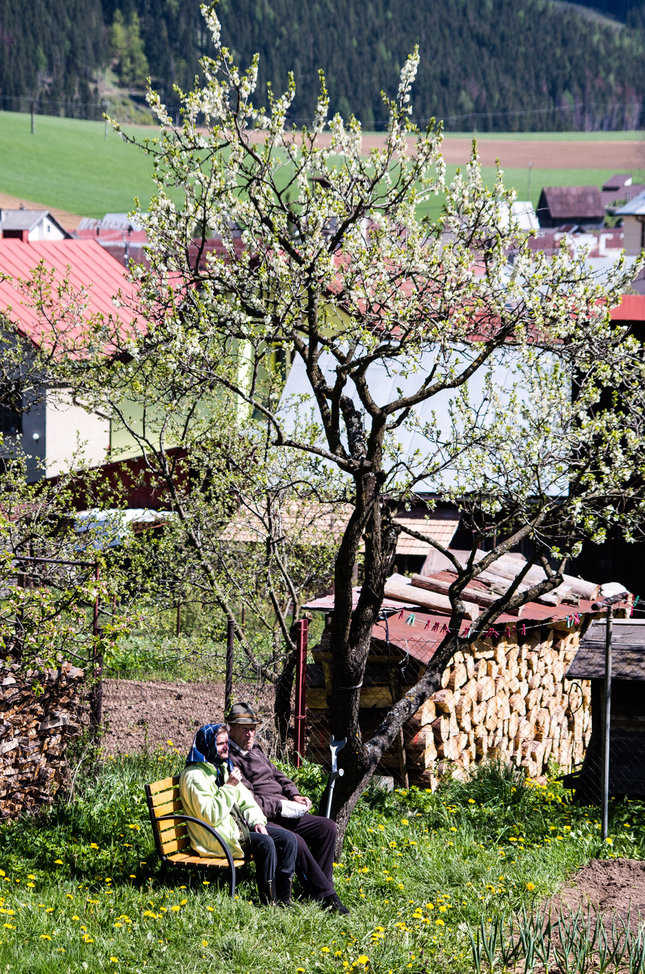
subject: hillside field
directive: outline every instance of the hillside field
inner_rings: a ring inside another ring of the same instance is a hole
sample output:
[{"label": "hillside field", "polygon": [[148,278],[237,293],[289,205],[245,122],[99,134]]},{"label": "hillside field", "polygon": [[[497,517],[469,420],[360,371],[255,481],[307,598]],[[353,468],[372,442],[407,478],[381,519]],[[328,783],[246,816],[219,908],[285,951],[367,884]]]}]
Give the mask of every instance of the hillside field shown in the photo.
[{"label": "hillside field", "polygon": [[[0,112],[0,143],[3,149],[0,171],[0,206],[43,206],[53,211],[66,228],[73,230],[82,216],[101,217],[107,212],[131,211],[135,196],[146,206],[154,189],[150,178],[151,161],[143,152],[128,144],[105,123],[35,115],[33,134],[29,114]],[[493,180],[495,161],[499,158],[507,184],[515,188],[520,198],[536,202],[543,185],[598,185],[615,172],[633,172],[635,181],[645,181],[645,140],[641,132],[614,134],[544,134],[477,136],[479,153],[488,179]],[[467,162],[473,136],[466,133],[444,138],[444,153],[450,177],[458,166]],[[152,129],[129,125],[128,133],[141,138],[154,134]],[[364,141],[366,151],[384,137],[380,134],[365,134]]]}]

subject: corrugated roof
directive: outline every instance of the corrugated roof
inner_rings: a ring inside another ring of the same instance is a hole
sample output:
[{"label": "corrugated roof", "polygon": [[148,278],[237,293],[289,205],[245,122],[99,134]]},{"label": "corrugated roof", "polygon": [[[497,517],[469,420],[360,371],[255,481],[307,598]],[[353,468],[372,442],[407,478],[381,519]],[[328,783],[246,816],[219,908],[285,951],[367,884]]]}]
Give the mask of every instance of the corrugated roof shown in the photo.
[{"label": "corrugated roof", "polygon": [[[372,632],[372,640],[381,649],[395,648],[401,652],[406,653],[423,664],[427,664],[447,634],[450,615],[437,609],[424,607],[414,602],[415,594],[429,595],[433,594],[411,584],[403,588],[401,600],[392,598],[384,600],[382,608],[387,617],[376,624]],[[569,627],[579,625],[585,616],[599,614],[605,610],[598,607],[598,603],[586,598],[578,598],[575,605],[565,602],[555,605],[528,602],[517,611],[505,613],[498,617],[492,627],[491,637],[496,639],[515,632],[520,640],[532,628],[566,623]],[[334,595],[330,594],[305,606],[308,610],[332,612],[334,607]],[[471,598],[474,591],[490,596],[496,592],[492,582],[473,580],[467,590]],[[456,577],[456,573],[442,570],[427,576],[449,585]],[[466,637],[470,624],[469,619],[462,624],[460,635]],[[353,603],[355,608],[360,590],[355,589]],[[596,587],[580,580],[580,586]],[[519,571],[521,556],[516,556]],[[463,597],[468,602],[468,594]]]},{"label": "corrugated roof", "polygon": [[542,192],[547,204],[551,218],[564,220],[598,218],[604,217],[604,209],[600,189],[596,186],[545,187]]},{"label": "corrugated roof", "polygon": [[[82,334],[82,322],[95,314],[118,322],[124,334],[133,325],[142,326],[143,322],[130,305],[135,306],[136,288],[127,278],[123,266],[94,240],[25,241],[0,238],[0,312],[16,325],[19,332],[39,346],[55,341],[51,325],[29,302],[26,296],[16,285],[17,280],[30,280],[34,271],[41,262],[47,272],[51,273],[54,287],[68,280],[73,292],[85,295],[86,306],[81,313],[81,320],[70,327],[66,335],[68,340],[74,340]],[[124,298],[117,308],[114,298],[120,292]]]},{"label": "corrugated roof", "polygon": [[[419,518],[398,516],[395,520],[402,525],[440,543],[444,547],[449,547],[459,524],[459,520],[437,517],[431,517]],[[402,555],[427,555],[432,548],[429,542],[424,542],[401,531],[397,542],[396,553]]]},{"label": "corrugated roof", "polygon": [[[631,620],[613,620],[611,635],[612,678],[640,682],[645,682],[645,621],[636,621]],[[593,621],[580,643],[580,648],[566,675],[567,679],[604,679],[607,626],[606,619]]]}]

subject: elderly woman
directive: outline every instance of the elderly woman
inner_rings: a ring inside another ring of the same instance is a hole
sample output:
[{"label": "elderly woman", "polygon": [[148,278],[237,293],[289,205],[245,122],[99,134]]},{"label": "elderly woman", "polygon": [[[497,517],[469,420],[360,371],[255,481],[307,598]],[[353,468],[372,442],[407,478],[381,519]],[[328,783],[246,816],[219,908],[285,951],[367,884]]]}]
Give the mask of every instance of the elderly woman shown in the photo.
[{"label": "elderly woman", "polygon": [[[291,889],[297,853],[297,843],[294,835],[279,826],[267,823],[267,819],[250,792],[241,782],[241,772],[233,767],[228,756],[228,732],[226,724],[208,724],[201,727],[197,732],[180,779],[181,800],[186,813],[211,825],[220,833],[234,857],[252,856],[256,865],[256,877],[260,901],[264,904],[291,905]],[[218,856],[221,851],[215,839],[195,824],[188,823],[191,846],[200,856]]]}]

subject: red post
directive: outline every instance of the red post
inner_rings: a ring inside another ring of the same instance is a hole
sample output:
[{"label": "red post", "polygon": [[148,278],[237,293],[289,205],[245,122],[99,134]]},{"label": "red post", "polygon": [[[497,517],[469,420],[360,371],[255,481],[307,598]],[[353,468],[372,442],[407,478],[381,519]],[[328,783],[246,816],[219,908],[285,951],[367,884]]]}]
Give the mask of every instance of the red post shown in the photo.
[{"label": "red post", "polygon": [[[93,734],[97,731],[102,719],[102,672],[103,660],[102,655],[97,653],[97,644],[99,633],[99,597],[97,592],[93,612],[93,623],[92,628],[93,636],[92,659],[92,689],[90,695],[90,724]],[[100,568],[98,561],[94,564],[95,574],[97,585],[100,577]]]},{"label": "red post", "polygon": [[304,617],[296,623],[297,654],[295,692],[294,725],[294,743],[296,767],[300,767],[305,749],[306,711],[306,664],[308,644],[308,633],[309,621],[308,617]]}]

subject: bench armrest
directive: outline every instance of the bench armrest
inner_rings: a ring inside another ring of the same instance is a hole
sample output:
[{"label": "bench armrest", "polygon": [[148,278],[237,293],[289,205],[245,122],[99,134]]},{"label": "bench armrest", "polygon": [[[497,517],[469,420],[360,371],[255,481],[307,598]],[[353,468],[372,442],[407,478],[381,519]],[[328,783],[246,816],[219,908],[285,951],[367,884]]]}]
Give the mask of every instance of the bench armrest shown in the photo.
[{"label": "bench armrest", "polygon": [[[172,813],[157,817],[155,815],[155,822],[160,822],[166,820],[170,820],[191,822],[203,828],[217,840],[221,847],[229,867],[234,873],[235,869],[232,855],[224,840],[218,831],[212,826],[200,819],[183,814],[174,814]],[[206,859],[209,857],[202,857]]]}]

